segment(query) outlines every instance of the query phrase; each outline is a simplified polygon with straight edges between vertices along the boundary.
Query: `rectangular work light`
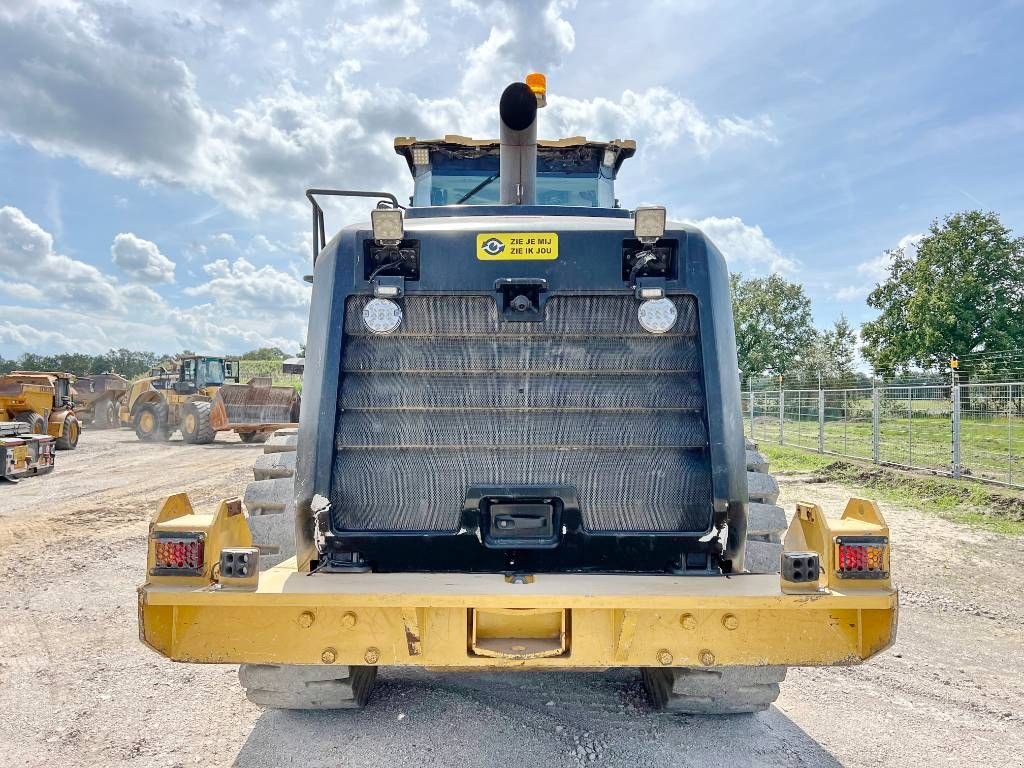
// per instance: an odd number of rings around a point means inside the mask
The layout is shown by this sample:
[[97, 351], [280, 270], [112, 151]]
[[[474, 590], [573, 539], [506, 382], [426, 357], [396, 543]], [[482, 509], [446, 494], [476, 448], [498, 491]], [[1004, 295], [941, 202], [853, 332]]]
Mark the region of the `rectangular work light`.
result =
[[396, 246], [400, 244], [404, 236], [404, 228], [402, 210], [397, 208], [378, 208], [371, 211], [371, 221], [374, 240], [380, 245], [391, 246]]
[[667, 215], [666, 210], [663, 206], [638, 207], [634, 213], [634, 229], [635, 237], [642, 243], [646, 245], [654, 245], [665, 234]]

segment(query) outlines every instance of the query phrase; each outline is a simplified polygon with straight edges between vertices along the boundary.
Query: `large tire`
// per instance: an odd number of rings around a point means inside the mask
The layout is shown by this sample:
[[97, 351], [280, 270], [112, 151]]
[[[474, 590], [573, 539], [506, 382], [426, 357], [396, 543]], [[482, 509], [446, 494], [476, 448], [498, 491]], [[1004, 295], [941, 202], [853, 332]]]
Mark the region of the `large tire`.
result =
[[144, 403], [137, 409], [132, 421], [138, 439], [147, 442], [156, 442], [166, 440], [168, 436], [167, 421], [167, 409], [165, 403]]
[[94, 405], [93, 416], [91, 425], [97, 429], [108, 429], [117, 426], [117, 406], [113, 401], [107, 400], [101, 400]]
[[257, 459], [253, 469], [254, 481], [247, 486], [244, 495], [244, 503], [249, 514], [254, 546], [259, 547], [261, 567], [269, 567], [279, 563], [295, 554], [295, 532], [294, 482], [297, 432], [295, 428], [277, 430], [264, 444], [264, 454]]
[[65, 417], [60, 436], [55, 440], [55, 447], [59, 450], [72, 450], [77, 446], [81, 432], [81, 426], [77, 418], [73, 414], [69, 414]]
[[[360, 708], [365, 705], [375, 681], [378, 668], [370, 666], [300, 665], [272, 665], [242, 664], [239, 669], [239, 678], [249, 700], [261, 706], [282, 709], [327, 709]], [[261, 567], [272, 566], [295, 554], [294, 519], [294, 484], [297, 432], [293, 427], [276, 431], [264, 444], [264, 454], [258, 458], [254, 466], [254, 480], [246, 489], [244, 497], [254, 544], [259, 547]]]
[[260, 706], [279, 709], [338, 709], [361, 708], [366, 704], [376, 679], [377, 668], [372, 666], [316, 665], [278, 665], [244, 664], [239, 667], [239, 678], [249, 700]]
[[782, 539], [788, 526], [785, 510], [776, 503], [779, 496], [778, 482], [769, 474], [768, 460], [757, 449], [756, 444], [748, 440], [746, 446], [746, 462], [749, 504], [748, 503], [745, 567], [750, 573], [779, 573], [783, 548]]
[[180, 427], [183, 439], [190, 444], [207, 444], [213, 442], [216, 436], [216, 432], [212, 427], [210, 422], [212, 403], [205, 401], [193, 401], [186, 404], [183, 410]]
[[682, 714], [717, 715], [751, 713], [767, 709], [779, 696], [779, 684], [786, 676], [786, 666], [738, 666], [711, 668], [642, 668], [643, 682], [653, 705], [656, 709]]
[[30, 411], [20, 412], [14, 414], [14, 421], [21, 422], [27, 425], [27, 432], [31, 434], [43, 435], [47, 433], [47, 426], [46, 421], [40, 414]]

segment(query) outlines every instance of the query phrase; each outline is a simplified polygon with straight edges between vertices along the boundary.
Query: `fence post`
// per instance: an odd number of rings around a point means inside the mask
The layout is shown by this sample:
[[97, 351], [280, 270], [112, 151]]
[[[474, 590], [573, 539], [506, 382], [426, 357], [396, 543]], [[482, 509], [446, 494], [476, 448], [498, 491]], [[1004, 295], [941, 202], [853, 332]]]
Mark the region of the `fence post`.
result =
[[1007, 400], [1006, 404], [1007, 418], [1007, 485], [1013, 485], [1013, 475], [1012, 430], [1013, 390], [1013, 383], [1007, 383]]
[[780, 385], [779, 394], [779, 445], [784, 445], [784, 401], [785, 397], [784, 392]]
[[750, 436], [752, 440], [755, 440], [754, 428], [755, 420], [755, 411], [754, 392], [752, 384], [752, 378], [748, 376], [749, 409], [750, 423]]
[[960, 478], [962, 473], [961, 462], [961, 386], [957, 384], [951, 386], [952, 403], [951, 406], [952, 423], [951, 436], [951, 453], [952, 473], [954, 478]]
[[818, 398], [818, 451], [820, 454], [824, 453], [824, 437], [825, 415], [825, 399], [824, 392], [819, 383]]
[[873, 384], [872, 391], [872, 460], [877, 464], [880, 460], [880, 395], [878, 387]]

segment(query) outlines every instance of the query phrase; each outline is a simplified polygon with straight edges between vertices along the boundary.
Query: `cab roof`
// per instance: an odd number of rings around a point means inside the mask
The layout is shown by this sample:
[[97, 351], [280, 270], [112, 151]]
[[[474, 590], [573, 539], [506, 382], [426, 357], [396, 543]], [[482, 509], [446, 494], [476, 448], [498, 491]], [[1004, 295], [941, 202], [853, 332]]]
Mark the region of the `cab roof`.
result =
[[[459, 135], [450, 134], [438, 139], [418, 139], [414, 137], [397, 137], [394, 141], [395, 152], [404, 157], [411, 173], [415, 174], [415, 166], [413, 160], [413, 148], [424, 148], [430, 151], [443, 151], [459, 157], [474, 158], [499, 154], [499, 139], [474, 139]], [[582, 151], [589, 152], [603, 152], [607, 149], [617, 150], [614, 168], [616, 175], [624, 160], [634, 155], [636, 151], [636, 141], [629, 139], [617, 139], [606, 142], [589, 140], [581, 135], [555, 140], [538, 140], [538, 156], [547, 159], [560, 159], [569, 160]]]

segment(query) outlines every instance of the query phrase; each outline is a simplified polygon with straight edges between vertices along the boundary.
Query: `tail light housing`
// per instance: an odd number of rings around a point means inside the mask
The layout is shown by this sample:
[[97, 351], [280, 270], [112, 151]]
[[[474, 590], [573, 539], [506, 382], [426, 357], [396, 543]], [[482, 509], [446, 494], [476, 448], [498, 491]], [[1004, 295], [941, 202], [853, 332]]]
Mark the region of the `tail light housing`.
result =
[[154, 564], [152, 575], [173, 575], [192, 576], [203, 575], [205, 559], [205, 533], [165, 533], [155, 532], [152, 538], [154, 549]]
[[840, 536], [835, 538], [835, 557], [836, 573], [840, 578], [851, 579], [885, 579], [889, 577], [889, 547], [888, 538], [884, 536]]

